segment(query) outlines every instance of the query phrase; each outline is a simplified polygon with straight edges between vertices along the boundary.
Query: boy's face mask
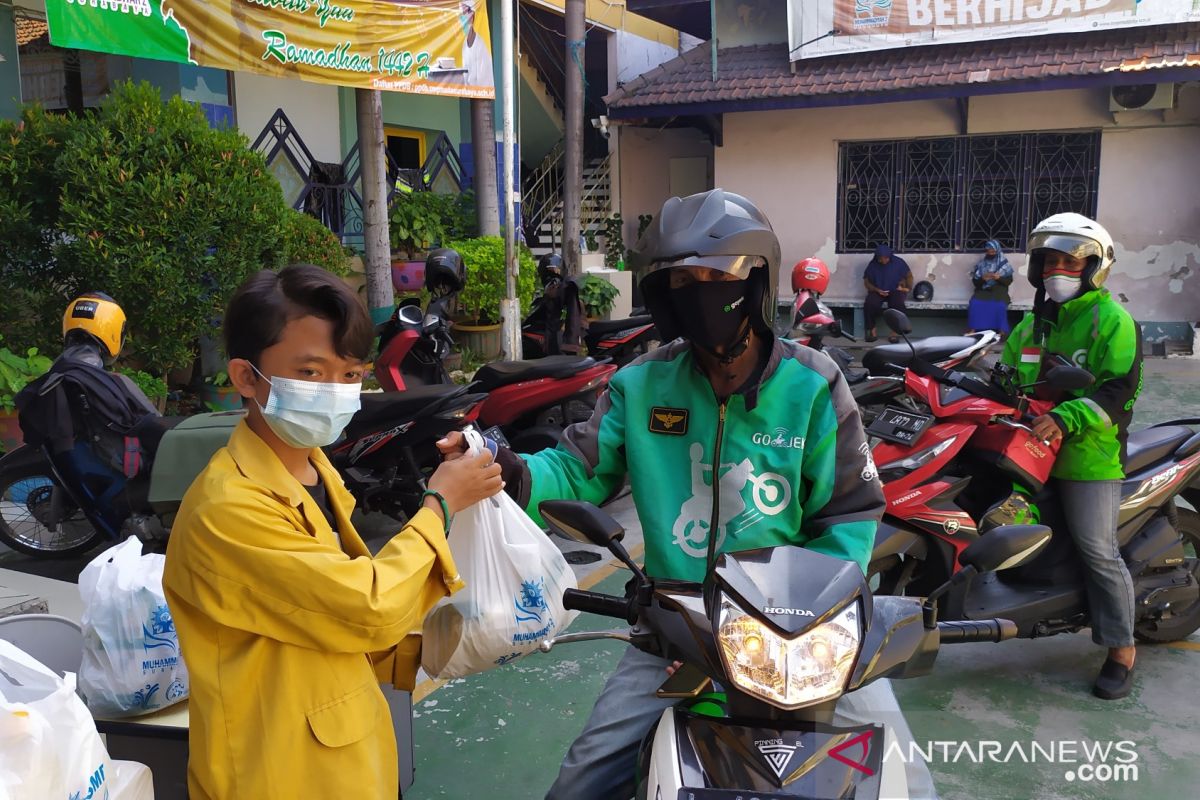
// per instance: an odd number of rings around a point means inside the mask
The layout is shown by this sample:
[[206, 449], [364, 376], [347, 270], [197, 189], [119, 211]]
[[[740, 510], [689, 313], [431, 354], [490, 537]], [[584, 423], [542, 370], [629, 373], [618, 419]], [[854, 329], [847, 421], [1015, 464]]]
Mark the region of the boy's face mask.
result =
[[267, 404], [259, 407], [264, 419], [273, 432], [285, 443], [295, 448], [309, 449], [327, 446], [337, 440], [361, 405], [361, 383], [336, 383], [296, 380], [278, 377], [270, 379], [252, 365], [255, 372], [271, 386]]

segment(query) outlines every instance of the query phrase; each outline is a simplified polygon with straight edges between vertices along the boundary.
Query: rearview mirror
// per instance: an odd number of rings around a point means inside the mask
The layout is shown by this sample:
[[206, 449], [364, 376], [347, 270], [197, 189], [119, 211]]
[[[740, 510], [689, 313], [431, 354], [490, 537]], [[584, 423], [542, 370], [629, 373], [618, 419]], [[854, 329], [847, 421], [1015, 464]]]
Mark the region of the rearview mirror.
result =
[[609, 548], [612, 543], [621, 541], [625, 534], [623, 527], [609, 515], [591, 503], [580, 501], [549, 500], [539, 503], [538, 510], [542, 517], [552, 531], [565, 538], [586, 544]]
[[1061, 365], [1055, 365], [1048, 370], [1045, 377], [1045, 382], [1055, 388], [1065, 390], [1077, 390], [1086, 388], [1095, 382], [1094, 376], [1086, 370], [1075, 366]]
[[1043, 525], [1011, 525], [998, 527], [986, 533], [966, 548], [960, 556], [960, 562], [973, 567], [980, 573], [989, 572], [1012, 568], [1027, 562], [1037, 554], [1051, 539], [1051, 529]]
[[905, 313], [893, 308], [889, 308], [883, 313], [884, 320], [893, 331], [900, 334], [907, 334], [912, 332], [912, 327], [908, 317]]
[[400, 306], [396, 313], [397, 319], [404, 324], [414, 326], [421, 326], [424, 315], [420, 307], [412, 305]]

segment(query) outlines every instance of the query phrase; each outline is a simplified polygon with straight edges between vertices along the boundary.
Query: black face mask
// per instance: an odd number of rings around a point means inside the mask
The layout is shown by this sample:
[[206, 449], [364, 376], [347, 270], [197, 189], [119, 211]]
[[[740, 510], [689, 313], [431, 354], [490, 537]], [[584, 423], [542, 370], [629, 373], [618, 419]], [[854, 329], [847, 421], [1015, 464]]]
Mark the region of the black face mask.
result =
[[685, 338], [712, 354], [723, 357], [735, 357], [745, 348], [739, 347], [748, 332], [744, 324], [749, 317], [750, 305], [747, 280], [723, 282], [696, 282], [671, 290], [672, 306]]

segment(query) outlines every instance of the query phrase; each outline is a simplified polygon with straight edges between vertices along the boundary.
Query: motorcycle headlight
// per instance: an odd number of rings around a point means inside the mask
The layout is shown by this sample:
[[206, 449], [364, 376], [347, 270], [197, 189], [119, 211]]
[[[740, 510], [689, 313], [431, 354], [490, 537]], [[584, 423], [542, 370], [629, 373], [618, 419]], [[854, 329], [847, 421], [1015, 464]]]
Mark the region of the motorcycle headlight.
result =
[[782, 637], [727, 598], [722, 597], [717, 638], [727, 674], [737, 687], [778, 707], [789, 710], [826, 701], [839, 695], [843, 692], [860, 647], [860, 604], [856, 602], [828, 621], [793, 638]]
[[912, 454], [902, 459], [882, 465], [879, 469], [879, 479], [885, 483], [898, 479], [928, 463], [955, 443], [957, 436], [953, 436], [935, 445]]

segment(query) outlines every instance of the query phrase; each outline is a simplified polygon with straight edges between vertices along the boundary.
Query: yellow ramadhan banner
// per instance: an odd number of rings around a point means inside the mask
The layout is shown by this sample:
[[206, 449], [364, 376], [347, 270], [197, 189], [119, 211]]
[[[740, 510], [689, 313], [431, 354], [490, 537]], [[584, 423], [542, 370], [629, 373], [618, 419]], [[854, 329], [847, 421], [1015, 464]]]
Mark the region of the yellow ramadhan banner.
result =
[[490, 32], [484, 0], [247, 0], [46, 0], [51, 42], [57, 46], [184, 63], [359, 88], [473, 98], [493, 98], [495, 94]]

